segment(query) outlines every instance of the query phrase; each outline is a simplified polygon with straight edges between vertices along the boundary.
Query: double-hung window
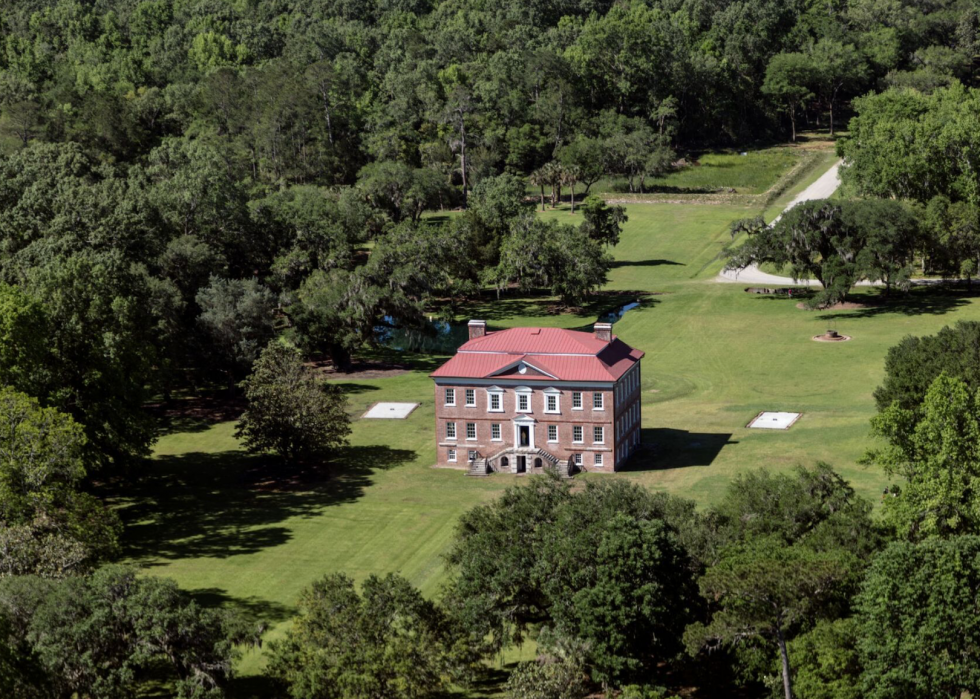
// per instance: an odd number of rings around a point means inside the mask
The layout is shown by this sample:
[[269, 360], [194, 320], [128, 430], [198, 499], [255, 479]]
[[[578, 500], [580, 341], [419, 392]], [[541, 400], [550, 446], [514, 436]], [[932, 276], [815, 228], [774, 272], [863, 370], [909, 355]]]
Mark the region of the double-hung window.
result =
[[492, 423], [491, 426], [491, 439], [494, 441], [501, 441], [501, 425], [498, 423]]
[[465, 405], [468, 407], [475, 407], [476, 403], [475, 393], [475, 389], [465, 389]]
[[455, 389], [451, 388], [445, 388], [445, 406], [456, 406], [455, 393]]
[[548, 442], [558, 442], [558, 425], [548, 425]]
[[604, 394], [600, 392], [593, 392], [593, 409], [598, 410], [604, 410]]
[[603, 454], [600, 452], [596, 452], [594, 455], [594, 465], [598, 467], [603, 467]]
[[456, 449], [449, 449], [447, 453], [447, 460], [450, 462], [456, 462], [457, 458], [457, 454]]
[[488, 410], [492, 412], [502, 412], [502, 392], [498, 391], [488, 391]]
[[573, 428], [573, 442], [578, 443], [583, 443], [583, 427], [580, 425], [574, 425]]
[[466, 425], [466, 440], [475, 440], [477, 435], [476, 434], [476, 423], [468, 422]]
[[546, 412], [553, 413], [559, 413], [558, 402], [558, 394], [546, 394]]
[[593, 426], [593, 442], [599, 444], [604, 443], [604, 426]]
[[583, 410], [582, 394], [581, 392], [572, 392], [572, 408], [575, 410]]
[[517, 394], [517, 412], [531, 412], [531, 395], [530, 391], [519, 391]]
[[449, 440], [454, 440], [457, 438], [456, 429], [456, 422], [446, 422], [446, 438]]

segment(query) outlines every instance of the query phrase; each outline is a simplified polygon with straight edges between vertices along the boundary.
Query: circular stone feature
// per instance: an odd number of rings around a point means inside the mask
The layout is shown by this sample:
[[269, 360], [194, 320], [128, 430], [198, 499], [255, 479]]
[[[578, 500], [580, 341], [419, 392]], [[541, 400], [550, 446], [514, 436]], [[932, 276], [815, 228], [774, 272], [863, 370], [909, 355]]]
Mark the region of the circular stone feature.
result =
[[828, 330], [825, 334], [813, 336], [811, 339], [817, 342], [844, 342], [853, 339], [849, 336], [840, 334], [835, 330]]

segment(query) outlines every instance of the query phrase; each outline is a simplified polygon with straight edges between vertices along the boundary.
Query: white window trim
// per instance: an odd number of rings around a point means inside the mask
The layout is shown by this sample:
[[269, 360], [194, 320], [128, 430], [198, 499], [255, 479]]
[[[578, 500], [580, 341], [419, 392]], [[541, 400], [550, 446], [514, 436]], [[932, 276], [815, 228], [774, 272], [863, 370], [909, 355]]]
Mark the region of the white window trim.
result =
[[457, 461], [457, 456], [456, 449], [448, 449], [447, 461], [454, 463]]
[[[556, 443], [559, 441], [558, 430], [558, 425], [549, 425], [547, 429], [548, 433], [547, 443]], [[555, 436], [554, 440], [551, 437], [551, 429], [554, 428]]]
[[[487, 412], [504, 412], [504, 391], [501, 389], [487, 389]], [[499, 400], [499, 408], [492, 408], [492, 400], [495, 395]]]
[[[471, 423], [467, 422], [464, 428], [466, 432], [466, 441], [477, 441], [477, 427], [475, 422]], [[474, 436], [472, 437], [469, 436], [469, 432], [468, 425], [473, 425], [473, 430]]]
[[[584, 427], [579, 425], [575, 425], [572, 429], [573, 440], [573, 444], [580, 444], [584, 443]], [[576, 429], [580, 431], [581, 439], [575, 439], [575, 433]]]
[[573, 457], [573, 463], [577, 466], [582, 466], [583, 462], [583, 458], [581, 453], [576, 453]]
[[[605, 432], [604, 427], [600, 426], [593, 426], [593, 444], [605, 444]], [[600, 429], [602, 436], [602, 440], [595, 440], [596, 429]]]
[[597, 467], [604, 467], [604, 456], [602, 452], [594, 452], [593, 464]]
[[[580, 411], [584, 409], [584, 403], [583, 392], [579, 391], [572, 392], [572, 410]], [[578, 395], [580, 404], [578, 407], [575, 407], [575, 396]]]
[[[547, 414], [561, 414], [561, 391], [553, 387], [550, 387], [544, 390], [545, 401], [544, 404], [544, 412]], [[549, 409], [548, 404], [550, 399], [554, 399], [555, 403], [555, 409]]]
[[[519, 413], [528, 414], [533, 413], [532, 394], [532, 390], [529, 388], [522, 387], [515, 389], [516, 403], [515, 412]], [[523, 410], [520, 406], [522, 396], [527, 398], [527, 408]]]
[[[596, 411], [605, 411], [605, 403], [604, 394], [600, 391], [593, 391], [592, 394], [592, 409]], [[601, 407], [596, 407], [595, 403], [596, 399], [596, 396], [600, 396]]]
[[[444, 391], [444, 398], [445, 402], [444, 407], [456, 407], [456, 392], [454, 388], [445, 388]], [[449, 402], [448, 398], [451, 394], [452, 398], [452, 402]]]
[[[455, 422], [446, 422], [446, 441], [457, 441], [458, 435], [457, 426]], [[453, 436], [449, 436], [449, 425], [453, 425]]]
[[[464, 389], [464, 407], [477, 407], [476, 394], [475, 389]], [[468, 392], [472, 392], [473, 396], [473, 400], [472, 403], [468, 401]]]
[[[502, 426], [498, 423], [491, 423], [491, 441], [502, 441]], [[493, 436], [494, 432], [494, 427], [496, 427], [496, 430], [499, 436], [495, 437]]]

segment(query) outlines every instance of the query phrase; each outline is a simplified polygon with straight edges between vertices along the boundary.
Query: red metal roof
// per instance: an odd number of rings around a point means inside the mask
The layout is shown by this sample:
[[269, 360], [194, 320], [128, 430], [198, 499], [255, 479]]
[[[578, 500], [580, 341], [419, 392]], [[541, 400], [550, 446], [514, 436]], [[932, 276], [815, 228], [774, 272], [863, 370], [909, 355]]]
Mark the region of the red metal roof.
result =
[[[534, 382], [555, 380], [568, 381], [615, 381], [643, 357], [644, 353], [631, 347], [614, 336], [611, 342], [600, 340], [590, 333], [554, 328], [514, 328], [487, 334], [464, 343], [452, 358], [429, 376], [436, 378], [503, 378]], [[515, 368], [522, 362], [547, 374], [543, 376], [532, 371], [521, 375]]]

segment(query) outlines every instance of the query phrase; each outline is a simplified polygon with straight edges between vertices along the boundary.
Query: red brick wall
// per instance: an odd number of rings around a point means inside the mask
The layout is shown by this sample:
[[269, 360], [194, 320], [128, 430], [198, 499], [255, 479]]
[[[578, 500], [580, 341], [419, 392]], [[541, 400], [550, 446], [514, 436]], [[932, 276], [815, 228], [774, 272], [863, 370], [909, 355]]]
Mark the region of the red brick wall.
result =
[[[641, 378], [639, 364], [636, 369], [635, 380], [629, 380], [627, 376], [622, 379], [623, 385], [629, 389], [624, 391], [621, 403], [617, 406], [615, 418], [618, 424], [621, 419], [623, 427], [616, 441], [617, 447], [623, 444], [624, 450], [617, 449], [615, 455], [617, 468], [628, 460], [629, 456], [639, 447], [642, 419], [641, 398]], [[635, 410], [630, 420], [630, 412], [635, 406]]]
[[[521, 414], [535, 418], [534, 447], [543, 449], [563, 461], [576, 453], [582, 453], [585, 469], [594, 470], [593, 454], [600, 450], [604, 455], [603, 467], [596, 470], [613, 471], [615, 449], [615, 424], [616, 410], [613, 390], [604, 389], [561, 387], [559, 398], [559, 414], [545, 413], [545, 386], [531, 385], [531, 413], [517, 413], [517, 394], [513, 387], [504, 387], [502, 406], [503, 412], [488, 412], [487, 386], [451, 386], [437, 385], [435, 389], [437, 456], [438, 464], [447, 465], [447, 452], [453, 442], [446, 439], [446, 422], [456, 421], [457, 436], [455, 443], [457, 451], [457, 465], [466, 464], [468, 450], [477, 450], [482, 457], [490, 457], [502, 450], [514, 445], [515, 435], [513, 419]], [[445, 406], [444, 388], [454, 388], [456, 392], [456, 407]], [[575, 390], [583, 393], [583, 410], [572, 410], [572, 394]], [[604, 426], [604, 444], [593, 444], [593, 426]], [[558, 426], [558, 443], [547, 442], [547, 427], [550, 423]], [[471, 388], [475, 391], [476, 407], [465, 407], [465, 388]], [[593, 410], [592, 392], [603, 393], [604, 410]], [[476, 423], [477, 440], [466, 440], [466, 422]], [[502, 441], [491, 441], [491, 427], [493, 423], [500, 423]], [[583, 443], [573, 443], [573, 425], [581, 425], [583, 429]]]

